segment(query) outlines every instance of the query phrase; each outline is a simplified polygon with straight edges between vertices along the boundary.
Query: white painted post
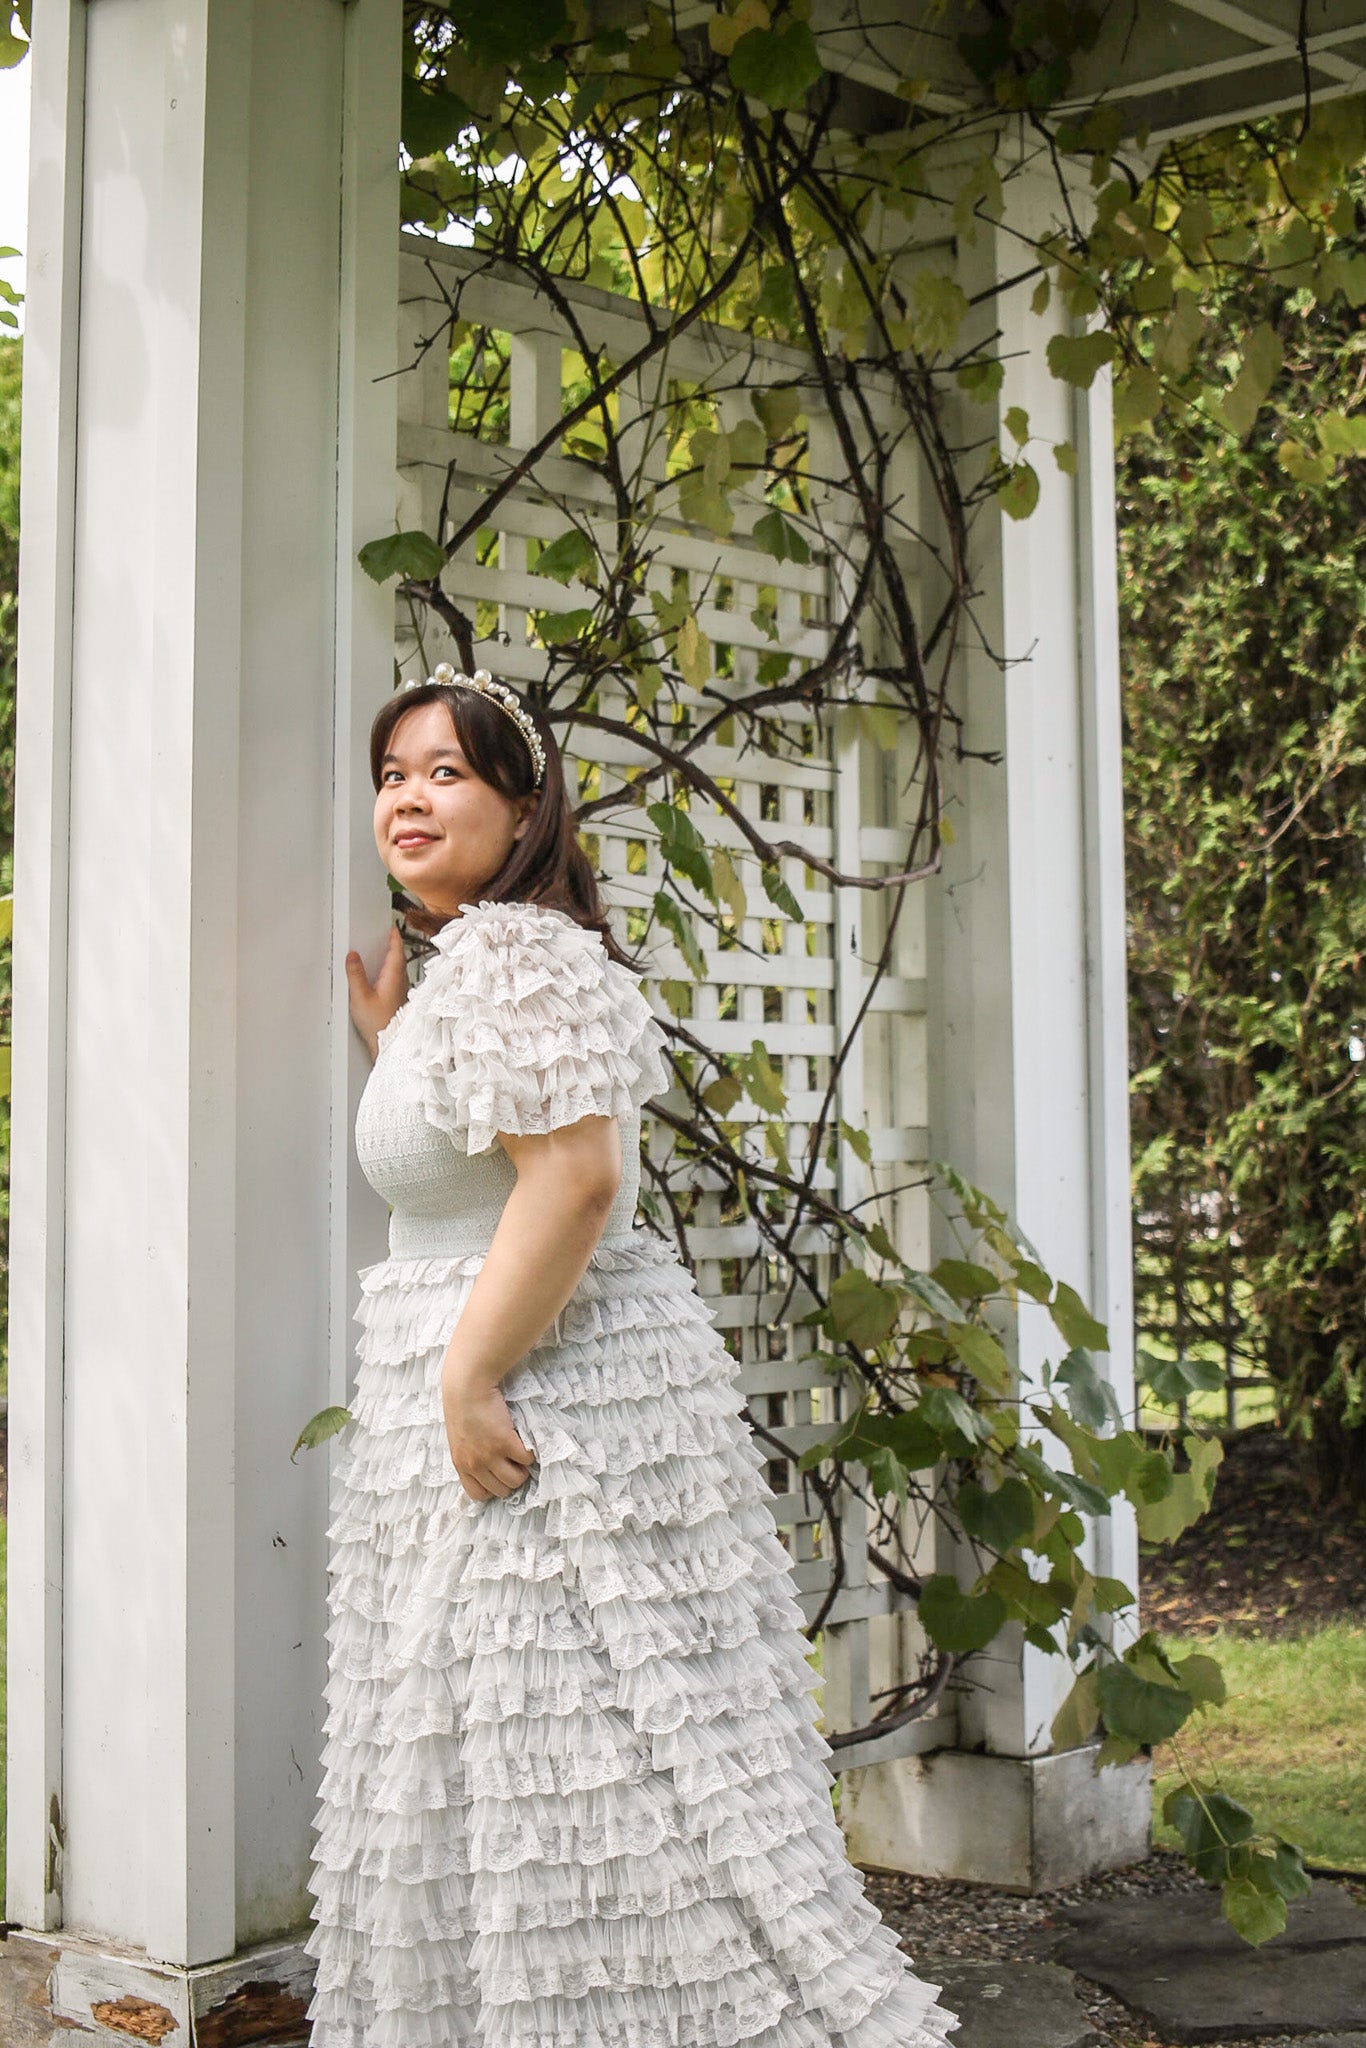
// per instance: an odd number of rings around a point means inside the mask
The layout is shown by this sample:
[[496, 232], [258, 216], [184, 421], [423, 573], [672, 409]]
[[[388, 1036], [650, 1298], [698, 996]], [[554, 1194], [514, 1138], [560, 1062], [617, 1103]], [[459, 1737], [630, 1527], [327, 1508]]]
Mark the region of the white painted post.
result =
[[[1019, 269], [1018, 240], [987, 228], [958, 254], [959, 276], [1008, 367], [997, 409], [1001, 441], [1008, 406], [1027, 409], [1041, 500], [1024, 522], [988, 506], [973, 526], [981, 637], [962, 662], [957, 695], [966, 750], [1001, 757], [946, 763], [946, 796], [956, 835], [930, 896], [931, 1147], [1008, 1208], [1055, 1275], [1075, 1286], [1109, 1327], [1108, 1373], [1126, 1412], [1132, 1398], [1122, 814], [1110, 409], [1105, 386], [1078, 392], [1051, 376], [1044, 349], [1066, 315], [1030, 313], [1028, 287], [983, 294]], [[1093, 1747], [1051, 1755], [1050, 1722], [1073, 1677], [1067, 1662], [1034, 1649], [1011, 1623], [957, 1693], [958, 1747], [854, 1774], [842, 1808], [856, 1853], [866, 1861], [1035, 1889], [1145, 1853], [1149, 1826], [1148, 1768], [1143, 1761], [1092, 1775]], [[1043, 1307], [1024, 1303], [1011, 1333], [1022, 1400], [1038, 1391], [1041, 1363], [1065, 1350]], [[1133, 1511], [1121, 1500], [1091, 1540], [1089, 1563], [1138, 1589]], [[1042, 233], [1049, 186], [1011, 183], [1012, 222]], [[1084, 455], [1076, 480], [1057, 469], [1050, 443], [1082, 440]], [[939, 1567], [976, 1575], [970, 1555], [946, 1541]], [[982, 435], [985, 411], [976, 407], [960, 438]], [[1063, 1447], [1048, 1439], [1049, 1461], [1067, 1465]], [[957, 1249], [945, 1233], [934, 1256]]]
[[[33, 286], [28, 306], [16, 971], [15, 1270], [11, 1331], [9, 1918], [54, 1940], [53, 2012], [89, 2027], [92, 2003], [132, 1989], [166, 2008], [177, 2045], [265, 1943], [270, 1980], [298, 1988], [325, 1675], [326, 1453], [288, 1457], [302, 1420], [345, 1390], [355, 1265], [379, 1248], [383, 1213], [350, 1172], [350, 1110], [364, 1065], [352, 1046], [339, 958], [348, 937], [382, 939], [386, 902], [369, 832], [363, 731], [392, 682], [392, 602], [356, 569], [356, 546], [392, 523], [400, 15], [397, 0], [156, 0], [137, 8], [50, 1], [34, 24]], [[48, 1861], [48, 1807], [54, 1800], [62, 1852]]]
[[49, 8], [34, 40], [21, 510], [22, 546], [16, 813], [8, 1418], [7, 1917], [39, 1930], [57, 1924], [60, 1914], [63, 1394], [61, 1371], [65, 1176], [65, 1093], [68, 787], [78, 299], [80, 246], [84, 9]]

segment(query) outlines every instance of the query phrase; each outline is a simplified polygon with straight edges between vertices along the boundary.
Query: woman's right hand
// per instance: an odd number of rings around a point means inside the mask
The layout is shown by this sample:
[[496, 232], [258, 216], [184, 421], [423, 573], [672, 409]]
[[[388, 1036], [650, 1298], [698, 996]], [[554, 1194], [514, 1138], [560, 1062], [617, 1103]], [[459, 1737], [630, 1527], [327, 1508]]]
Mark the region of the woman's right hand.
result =
[[391, 926], [385, 952], [374, 981], [370, 981], [359, 951], [351, 950], [345, 958], [351, 1020], [369, 1052], [372, 1063], [376, 1056], [378, 1034], [388, 1024], [407, 998], [409, 988], [402, 939], [397, 926]]
[[451, 1462], [468, 1497], [476, 1501], [508, 1496], [526, 1483], [537, 1454], [520, 1436], [499, 1385], [461, 1369], [454, 1336], [443, 1361], [441, 1391], [445, 1429]]

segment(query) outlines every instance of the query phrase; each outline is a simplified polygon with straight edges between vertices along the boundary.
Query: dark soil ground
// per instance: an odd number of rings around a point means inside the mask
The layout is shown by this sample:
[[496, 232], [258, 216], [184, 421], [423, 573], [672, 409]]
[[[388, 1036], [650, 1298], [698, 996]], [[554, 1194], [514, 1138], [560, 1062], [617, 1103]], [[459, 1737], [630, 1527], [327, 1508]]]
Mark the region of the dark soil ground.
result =
[[1163, 1633], [1197, 1637], [1222, 1627], [1261, 1637], [1306, 1633], [1336, 1619], [1366, 1617], [1366, 1510], [1315, 1507], [1282, 1434], [1269, 1425], [1240, 1431], [1226, 1441], [1211, 1508], [1184, 1536], [1142, 1561], [1140, 1592], [1141, 1622]]

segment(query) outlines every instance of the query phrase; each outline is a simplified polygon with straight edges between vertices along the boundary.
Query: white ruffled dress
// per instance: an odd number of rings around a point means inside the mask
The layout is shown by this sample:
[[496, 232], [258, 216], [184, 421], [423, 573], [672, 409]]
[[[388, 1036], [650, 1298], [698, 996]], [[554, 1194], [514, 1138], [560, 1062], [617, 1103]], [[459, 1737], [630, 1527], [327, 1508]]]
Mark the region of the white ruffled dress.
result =
[[[960, 2022], [918, 1978], [869, 1899], [837, 1826], [801, 1616], [732, 1360], [673, 1247], [635, 1223], [640, 1107], [667, 1085], [660, 1030], [633, 976], [566, 914], [540, 906], [478, 902], [446, 926], [411, 996], [386, 1030], [357, 1117], [357, 1150], [367, 1178], [392, 1206], [389, 1258], [362, 1271], [357, 1386], [333, 1466], [326, 1734], [313, 1870], [311, 2048], [936, 2048]], [[518, 1492], [475, 1503], [451, 1467], [440, 1406], [441, 1359], [516, 1177], [495, 1133], [545, 1133], [593, 1113], [619, 1117], [626, 1171], [611, 1216], [581, 1284], [546, 1336], [501, 1382], [514, 1423], [538, 1460]]]

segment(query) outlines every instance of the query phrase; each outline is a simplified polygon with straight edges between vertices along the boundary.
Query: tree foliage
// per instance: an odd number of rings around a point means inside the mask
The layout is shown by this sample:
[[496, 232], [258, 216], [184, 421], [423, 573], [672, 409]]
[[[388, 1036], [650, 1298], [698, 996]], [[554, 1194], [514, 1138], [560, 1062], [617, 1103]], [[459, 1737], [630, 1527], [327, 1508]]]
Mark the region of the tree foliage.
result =
[[[1143, 1321], [1172, 1331], [1183, 1352], [1224, 1349], [1271, 1373], [1279, 1416], [1320, 1492], [1366, 1500], [1366, 1309], [1359, 1276], [1366, 1228], [1366, 609], [1361, 538], [1366, 505], [1361, 463], [1349, 460], [1324, 478], [1269, 407], [1238, 447], [1196, 415], [1129, 449], [1121, 470], [1134, 1146]], [[1283, 411], [1340, 453], [1365, 442], [1366, 326], [1355, 307], [1305, 305], [1302, 292], [1255, 282], [1242, 290], [1242, 322], [1271, 334], [1282, 363]], [[1224, 336], [1212, 331], [1205, 347], [1225, 353]]]

